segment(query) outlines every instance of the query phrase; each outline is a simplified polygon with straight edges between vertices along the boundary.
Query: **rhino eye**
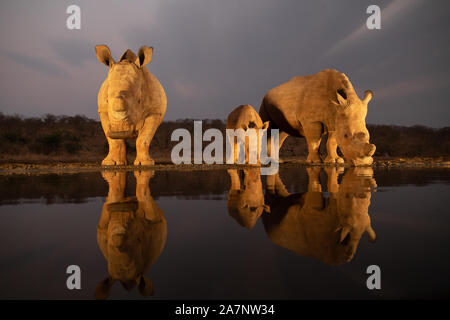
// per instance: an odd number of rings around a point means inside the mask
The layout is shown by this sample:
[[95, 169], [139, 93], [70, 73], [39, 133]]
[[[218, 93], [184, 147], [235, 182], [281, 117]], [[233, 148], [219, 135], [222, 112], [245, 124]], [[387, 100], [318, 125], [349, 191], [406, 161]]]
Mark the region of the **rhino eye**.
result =
[[344, 134], [344, 137], [347, 138], [348, 138], [348, 134]]

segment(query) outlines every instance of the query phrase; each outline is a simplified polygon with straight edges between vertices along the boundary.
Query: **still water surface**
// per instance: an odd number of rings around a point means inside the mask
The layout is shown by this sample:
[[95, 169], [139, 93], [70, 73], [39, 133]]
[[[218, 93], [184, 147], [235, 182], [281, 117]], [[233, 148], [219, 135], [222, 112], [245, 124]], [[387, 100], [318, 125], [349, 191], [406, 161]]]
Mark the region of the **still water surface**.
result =
[[[72, 174], [22, 175], [0, 176], [0, 298], [81, 299], [105, 298], [114, 299], [274, 299], [445, 298], [450, 296], [450, 213], [448, 207], [450, 184], [450, 169], [347, 169], [343, 172], [335, 169], [292, 167], [285, 166], [276, 176], [261, 177], [257, 168], [241, 170], [98, 172]], [[77, 264], [81, 269], [81, 290], [68, 290], [66, 286], [66, 267]], [[368, 290], [366, 286], [366, 268], [374, 264], [381, 268], [381, 290]]]

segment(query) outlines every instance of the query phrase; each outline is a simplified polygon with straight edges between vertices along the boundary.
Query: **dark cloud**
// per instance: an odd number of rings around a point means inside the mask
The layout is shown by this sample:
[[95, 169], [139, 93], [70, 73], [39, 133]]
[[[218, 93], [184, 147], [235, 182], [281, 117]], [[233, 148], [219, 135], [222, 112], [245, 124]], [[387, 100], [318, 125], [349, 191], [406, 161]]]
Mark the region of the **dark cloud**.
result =
[[[167, 119], [188, 118], [225, 118], [236, 105], [250, 103], [257, 109], [265, 93], [271, 88], [295, 76], [315, 73], [326, 68], [335, 68], [347, 74], [360, 95], [365, 89], [373, 89], [375, 95], [369, 106], [368, 123], [389, 123], [406, 125], [421, 124], [438, 127], [450, 125], [446, 92], [448, 88], [450, 43], [446, 40], [450, 25], [450, 5], [447, 1], [403, 0], [338, 0], [301, 1], [297, 0], [192, 0], [128, 1], [98, 1], [94, 2], [79, 0], [82, 13], [82, 31], [69, 31], [64, 28], [65, 5], [46, 2], [25, 12], [21, 6], [8, 5], [10, 16], [0, 20], [0, 26], [14, 14], [21, 24], [14, 29], [15, 37], [0, 31], [8, 43], [9, 52], [24, 52], [23, 47], [39, 47], [58, 61], [38, 59], [30, 54], [8, 57], [32, 69], [58, 77], [67, 69], [66, 89], [56, 94], [67, 94], [67, 103], [57, 109], [64, 113], [84, 112], [91, 117], [95, 117], [97, 91], [106, 74], [105, 67], [96, 61], [94, 48], [95, 44], [108, 44], [116, 60], [128, 47], [136, 52], [141, 45], [153, 46], [155, 50], [149, 68], [160, 80], [166, 90], [168, 98]], [[368, 30], [364, 27], [367, 18], [366, 9], [370, 4], [378, 4], [382, 10], [382, 30]], [[28, 36], [35, 16], [42, 17], [49, 10], [48, 21], [41, 21], [40, 28], [52, 25], [52, 31], [34, 34], [35, 39]], [[28, 105], [35, 104], [33, 109], [52, 110], [48, 105], [39, 105], [39, 101], [30, 101]], [[12, 92], [3, 80], [1, 90]], [[15, 98], [4, 97], [3, 105]], [[68, 68], [58, 69], [57, 65], [66, 64]], [[28, 113], [25, 102], [21, 113]], [[28, 42], [16, 40], [29, 37]], [[75, 87], [77, 95], [69, 94]], [[60, 29], [53, 30], [55, 25], [61, 25]], [[14, 99], [14, 106], [22, 103]], [[43, 86], [41, 90], [52, 90]]]
[[61, 60], [73, 66], [81, 66], [84, 62], [92, 60], [93, 55], [95, 58], [95, 44], [91, 41], [87, 41], [84, 39], [63, 38], [59, 39], [50, 41], [50, 46], [53, 50], [58, 56]]
[[9, 51], [4, 49], [1, 53], [6, 57], [13, 61], [17, 63], [35, 70], [36, 71], [46, 74], [59, 77], [64, 75], [67, 73], [63, 69], [54, 63], [49, 61], [45, 58], [40, 58], [26, 55], [21, 53]]

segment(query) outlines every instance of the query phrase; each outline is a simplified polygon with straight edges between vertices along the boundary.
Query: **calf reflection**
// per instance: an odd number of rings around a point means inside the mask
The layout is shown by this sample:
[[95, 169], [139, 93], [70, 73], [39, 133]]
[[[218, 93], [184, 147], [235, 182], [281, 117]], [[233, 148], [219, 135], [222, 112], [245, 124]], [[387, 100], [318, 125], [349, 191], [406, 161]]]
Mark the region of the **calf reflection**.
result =
[[126, 177], [126, 172], [102, 172], [103, 178], [108, 182], [109, 190], [101, 215], [97, 230], [97, 242], [108, 263], [109, 276], [98, 284], [95, 293], [96, 298], [101, 299], [107, 298], [111, 288], [115, 281], [119, 281], [125, 289], [130, 290], [137, 286], [142, 295], [147, 296], [154, 294], [152, 282], [145, 274], [160, 255], [166, 243], [167, 227], [163, 212], [157, 205], [151, 195], [149, 185], [149, 179], [154, 175], [153, 171], [134, 172], [136, 179], [136, 197], [125, 197]]
[[270, 208], [264, 204], [264, 197], [259, 167], [250, 167], [242, 170], [243, 176], [243, 183], [241, 183], [240, 170], [233, 169], [227, 170], [231, 180], [231, 187], [228, 196], [227, 208], [229, 213], [240, 225], [249, 229], [253, 228], [265, 209], [267, 212]]
[[267, 182], [266, 203], [270, 206], [271, 212], [264, 215], [262, 219], [266, 231], [271, 240], [276, 244], [286, 248], [300, 255], [313, 257], [331, 265], [338, 265], [348, 262], [353, 258], [362, 235], [366, 231], [371, 242], [375, 242], [376, 234], [372, 228], [368, 210], [370, 203], [372, 188], [376, 187], [372, 169], [359, 167], [349, 168], [343, 177], [341, 184], [338, 184], [338, 178], [343, 169], [334, 167], [325, 169], [328, 176], [328, 186], [329, 198], [324, 197], [319, 179], [320, 167], [307, 168], [309, 178], [308, 191], [303, 194], [289, 194], [280, 179], [279, 175], [267, 176]]

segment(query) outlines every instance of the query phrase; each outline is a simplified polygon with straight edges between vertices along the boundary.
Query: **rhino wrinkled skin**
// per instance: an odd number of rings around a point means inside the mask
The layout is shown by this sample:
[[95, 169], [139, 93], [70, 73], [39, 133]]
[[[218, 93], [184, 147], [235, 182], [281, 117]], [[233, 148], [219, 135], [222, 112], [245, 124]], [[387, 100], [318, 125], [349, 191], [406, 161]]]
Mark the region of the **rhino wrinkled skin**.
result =
[[154, 172], [150, 171], [135, 172], [136, 182], [136, 197], [125, 197], [126, 179], [126, 172], [102, 172], [102, 176], [108, 182], [109, 188], [107, 199], [103, 207], [97, 229], [97, 238], [98, 244], [108, 264], [108, 270], [109, 276], [97, 285], [95, 295], [97, 299], [106, 299], [114, 283], [118, 281], [128, 290], [138, 287], [140, 293], [144, 296], [153, 295], [153, 283], [146, 275], [151, 266], [159, 257], [165, 246], [167, 235], [167, 224], [162, 210], [158, 207], [150, 193], [149, 180]]
[[300, 255], [313, 257], [330, 265], [340, 265], [350, 261], [354, 256], [361, 237], [366, 231], [371, 242], [376, 241], [376, 235], [371, 225], [371, 220], [368, 212], [370, 203], [372, 189], [376, 186], [372, 168], [368, 167], [351, 168], [344, 174], [341, 184], [338, 184], [339, 171], [343, 168], [329, 167], [325, 169], [328, 176], [328, 186], [329, 198], [324, 197], [319, 179], [320, 167], [309, 167], [308, 171], [309, 179], [308, 192], [301, 194], [289, 194], [278, 175], [267, 176], [266, 204], [270, 206], [270, 213], [264, 213], [262, 219], [266, 232], [273, 243], [290, 250]]
[[[233, 141], [229, 141], [230, 145], [234, 146], [234, 153], [233, 151], [234, 158], [232, 163], [237, 163], [238, 151], [243, 145], [245, 152], [245, 163], [249, 163], [250, 154], [250, 150], [256, 151], [256, 162], [258, 163], [260, 158], [262, 133], [264, 129], [266, 131], [270, 123], [266, 122], [263, 123], [259, 115], [253, 107], [247, 104], [248, 105], [241, 105], [236, 108], [227, 116], [226, 129], [234, 129], [232, 130], [242, 129], [245, 133], [250, 129], [256, 130], [256, 139], [257, 145], [250, 148], [250, 139], [246, 135], [245, 139], [232, 138], [235, 140]], [[227, 163], [231, 163], [231, 159], [227, 159]]]
[[335, 70], [328, 69], [312, 75], [295, 77], [283, 84], [272, 89], [265, 95], [259, 111], [262, 121], [269, 121], [271, 129], [280, 129], [279, 142], [280, 149], [285, 139], [290, 135], [298, 137], [305, 136], [308, 147], [308, 155], [307, 162], [313, 164], [322, 162], [318, 152], [323, 133], [328, 133], [326, 163], [343, 163], [344, 161], [337, 153], [338, 145], [346, 160], [353, 166], [372, 164], [375, 146], [369, 142], [369, 133], [366, 127], [365, 120], [367, 112], [367, 106], [373, 95], [370, 90], [366, 91], [363, 100], [359, 99], [352, 85], [346, 75]]
[[108, 47], [100, 44], [96, 49], [97, 59], [109, 68], [109, 72], [99, 91], [98, 98], [98, 110], [102, 126], [109, 145], [109, 152], [106, 158], [102, 161], [102, 165], [126, 165], [127, 163], [125, 139], [136, 139], [136, 149], [137, 155], [133, 165], [153, 165], [154, 163], [149, 154], [149, 147], [152, 139], [166, 112], [167, 101], [165, 91], [156, 77], [147, 70], [146, 66], [152, 58], [153, 48], [143, 46], [139, 49], [137, 57], [129, 48], [121, 57], [119, 62], [115, 62]]

